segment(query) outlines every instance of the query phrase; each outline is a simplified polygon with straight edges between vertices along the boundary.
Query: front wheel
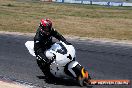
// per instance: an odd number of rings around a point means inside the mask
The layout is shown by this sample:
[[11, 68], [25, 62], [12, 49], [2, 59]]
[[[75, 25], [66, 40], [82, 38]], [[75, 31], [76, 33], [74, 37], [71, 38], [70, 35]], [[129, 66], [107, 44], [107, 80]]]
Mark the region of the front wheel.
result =
[[80, 75], [78, 78], [78, 83], [81, 87], [90, 85], [90, 75], [89, 78], [82, 78]]
[[88, 71], [87, 71], [83, 68], [82, 67], [81, 73], [78, 77], [78, 82], [80, 86], [88, 86], [90, 83], [91, 78], [89, 74], [88, 75]]

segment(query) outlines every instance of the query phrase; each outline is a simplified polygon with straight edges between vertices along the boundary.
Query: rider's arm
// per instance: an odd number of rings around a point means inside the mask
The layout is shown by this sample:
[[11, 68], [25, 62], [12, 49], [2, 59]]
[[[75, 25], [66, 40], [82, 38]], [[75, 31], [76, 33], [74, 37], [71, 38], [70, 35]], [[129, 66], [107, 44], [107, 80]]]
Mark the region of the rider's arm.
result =
[[52, 27], [52, 36], [59, 40], [59, 41], [63, 41], [63, 42], [67, 40], [59, 33], [54, 29]]
[[34, 38], [34, 50], [36, 55], [39, 51], [41, 51], [41, 46], [39, 33], [39, 29], [38, 29]]
[[51, 60], [47, 59], [44, 53], [44, 50], [47, 50], [45, 49], [47, 48], [44, 49], [44, 47], [42, 48], [41, 36], [40, 35], [38, 30], [34, 38], [34, 48], [35, 54], [37, 58], [37, 59], [42, 60], [46, 63], [49, 63], [50, 61]]
[[52, 27], [52, 33], [53, 37], [54, 37], [60, 41], [60, 40], [64, 42], [68, 45], [71, 45], [71, 43], [67, 42], [67, 40], [59, 33], [54, 29]]

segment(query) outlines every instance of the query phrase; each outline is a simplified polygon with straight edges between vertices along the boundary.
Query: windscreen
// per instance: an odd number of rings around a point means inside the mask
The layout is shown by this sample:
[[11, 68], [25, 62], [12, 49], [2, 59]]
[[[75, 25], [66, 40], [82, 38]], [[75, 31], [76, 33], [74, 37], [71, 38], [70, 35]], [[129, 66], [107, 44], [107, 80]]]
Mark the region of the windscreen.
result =
[[67, 54], [67, 50], [63, 44], [61, 43], [57, 43], [60, 47], [61, 48], [57, 49], [57, 52], [62, 54], [64, 54], [62, 55]]

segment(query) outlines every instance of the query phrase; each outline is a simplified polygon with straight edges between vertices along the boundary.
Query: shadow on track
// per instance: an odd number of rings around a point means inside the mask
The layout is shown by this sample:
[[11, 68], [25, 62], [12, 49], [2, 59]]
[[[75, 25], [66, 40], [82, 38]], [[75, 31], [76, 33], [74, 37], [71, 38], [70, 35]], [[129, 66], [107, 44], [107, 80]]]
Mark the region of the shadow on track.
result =
[[80, 86], [77, 84], [78, 83], [73, 80], [70, 80], [66, 79], [66, 80], [53, 77], [40, 76], [36, 76], [40, 79], [43, 79], [46, 83], [50, 84], [59, 85], [72, 86]]
[[[39, 76], [37, 76], [37, 78], [42, 79], [47, 83], [49, 84], [60, 85], [71, 86], [80, 87], [81, 88], [78, 83], [74, 80], [70, 79], [61, 79], [53, 77]], [[85, 88], [92, 88], [94, 86], [88, 86]]]

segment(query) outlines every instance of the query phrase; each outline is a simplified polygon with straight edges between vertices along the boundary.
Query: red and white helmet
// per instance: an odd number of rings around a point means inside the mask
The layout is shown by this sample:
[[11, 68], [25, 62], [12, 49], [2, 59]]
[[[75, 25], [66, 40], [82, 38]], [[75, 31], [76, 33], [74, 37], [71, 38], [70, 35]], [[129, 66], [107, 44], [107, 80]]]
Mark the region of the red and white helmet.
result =
[[41, 19], [40, 26], [42, 34], [43, 33], [47, 35], [49, 35], [50, 31], [51, 33], [52, 26], [52, 22], [48, 19]]

